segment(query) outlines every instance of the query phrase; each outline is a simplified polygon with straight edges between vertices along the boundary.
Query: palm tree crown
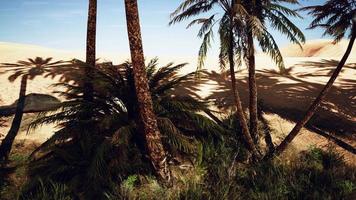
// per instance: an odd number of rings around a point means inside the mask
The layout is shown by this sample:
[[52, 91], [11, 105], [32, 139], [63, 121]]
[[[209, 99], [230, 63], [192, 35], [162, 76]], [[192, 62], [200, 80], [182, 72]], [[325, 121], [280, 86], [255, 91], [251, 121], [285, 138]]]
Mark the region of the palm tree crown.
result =
[[[236, 38], [235, 44], [237, 59], [245, 55], [247, 50], [246, 45], [246, 39], [247, 31], [251, 32], [261, 48], [263, 52], [268, 53], [277, 64], [280, 69], [284, 69], [283, 59], [276, 42], [271, 34], [268, 30], [268, 26], [286, 35], [290, 41], [301, 46], [301, 42], [305, 42], [305, 38], [303, 34], [299, 29], [288, 17], [301, 17], [296, 11], [282, 5], [282, 3], [294, 4], [298, 4], [298, 0], [257, 0], [253, 1], [249, 0], [185, 0], [171, 15], [172, 19], [170, 24], [174, 24], [201, 14], [216, 12], [209, 17], [195, 19], [187, 26], [188, 28], [195, 24], [201, 24], [201, 28], [199, 31], [198, 36], [204, 39], [199, 51], [199, 60], [198, 67], [203, 66], [205, 57], [213, 35], [213, 29], [214, 25], [219, 24], [220, 45], [220, 58], [222, 65], [227, 58], [228, 41], [227, 40], [227, 29], [233, 26]], [[221, 16], [218, 15], [223, 11]]]
[[329, 35], [334, 37], [334, 43], [339, 41], [346, 36], [350, 38], [352, 34], [355, 34], [356, 30], [355, 26], [356, 22], [356, 1], [352, 0], [328, 0], [325, 4], [321, 5], [311, 6], [302, 8], [301, 10], [308, 11], [308, 14], [313, 16], [314, 19], [308, 28], [313, 29], [319, 27], [325, 29], [324, 35]]
[[247, 0], [242, 0], [237, 2], [239, 2], [240, 6], [237, 6], [236, 12], [241, 17], [245, 24], [244, 34], [252, 34], [254, 39], [256, 40], [262, 51], [270, 55], [271, 57], [276, 63], [281, 71], [283, 71], [285, 66], [284, 65], [283, 58], [280, 51], [278, 46], [273, 36], [269, 31], [269, 27], [281, 33], [286, 36], [291, 42], [299, 45], [300, 47], [302, 42], [305, 42], [305, 38], [302, 32], [288, 17], [294, 17], [301, 18], [297, 11], [290, 9], [282, 4], [291, 4], [293, 5], [298, 4], [298, 0], [253, 0], [255, 1]]

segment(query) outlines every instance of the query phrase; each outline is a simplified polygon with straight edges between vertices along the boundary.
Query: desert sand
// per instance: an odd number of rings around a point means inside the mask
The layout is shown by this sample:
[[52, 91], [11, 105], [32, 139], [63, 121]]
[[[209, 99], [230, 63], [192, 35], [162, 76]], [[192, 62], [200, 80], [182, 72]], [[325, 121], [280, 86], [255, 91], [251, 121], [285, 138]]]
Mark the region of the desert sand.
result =
[[[290, 45], [281, 49], [284, 56], [286, 67], [289, 71], [289, 75], [281, 75], [277, 72], [278, 68], [269, 57], [261, 53], [256, 56], [256, 63], [258, 74], [259, 96], [266, 108], [267, 117], [278, 130], [279, 134], [287, 134], [292, 127], [294, 122], [301, 116], [326, 82], [347, 47], [347, 41], [342, 41], [335, 46], [328, 40], [313, 40], [306, 43], [302, 50], [296, 45]], [[356, 148], [355, 136], [356, 124], [356, 47], [355, 47], [344, 69], [337, 80], [334, 87], [314, 119], [312, 124], [328, 133], [336, 135]], [[233, 101], [229, 93], [230, 87], [228, 77], [220, 74], [220, 69], [215, 58], [206, 63], [206, 76], [201, 79], [199, 85], [190, 85], [190, 90], [198, 94], [197, 98], [205, 99], [224, 112], [230, 110]], [[52, 57], [56, 60], [68, 60], [74, 58], [83, 59], [84, 53], [57, 50], [30, 45], [7, 43], [0, 42], [0, 63], [13, 62], [38, 56], [43, 57]], [[18, 98], [19, 84], [20, 79], [11, 84], [8, 80], [9, 74], [0, 73], [0, 96], [2, 106], [11, 104]], [[42, 142], [52, 135], [55, 129], [53, 125], [45, 126], [26, 136], [26, 126], [35, 115], [27, 114], [23, 123], [23, 127], [16, 140], [31, 140]], [[312, 145], [323, 146], [333, 144], [323, 137], [305, 129], [294, 141], [299, 150], [304, 150]], [[53, 88], [50, 84], [57, 83], [59, 79], [38, 78], [28, 83], [27, 94], [33, 93], [52, 94]], [[242, 66], [237, 73], [239, 81], [238, 85], [243, 101], [245, 108], [248, 96], [247, 89], [247, 70]], [[187, 73], [195, 70], [196, 58], [176, 58], [176, 63], [191, 62], [181, 73]], [[116, 63], [127, 60], [128, 56], [117, 57], [113, 54], [98, 55], [105, 60], [112, 60]], [[347, 158], [351, 161], [355, 159], [355, 155], [344, 151]], [[163, 65], [172, 60], [163, 57], [159, 63]], [[9, 127], [0, 129], [0, 133], [5, 134]], [[279, 135], [274, 142], [278, 143]]]
[[[317, 40], [312, 40], [303, 45], [303, 49], [302, 49], [297, 45], [289, 45], [281, 49], [283, 56], [288, 57], [320, 57], [329, 58], [327, 57], [341, 58], [343, 55], [345, 51], [348, 44], [348, 40], [343, 40], [335, 44], [332, 43], [332, 41], [325, 39], [319, 39]], [[351, 57], [355, 57], [356, 55], [356, 49], [354, 48], [351, 53]]]

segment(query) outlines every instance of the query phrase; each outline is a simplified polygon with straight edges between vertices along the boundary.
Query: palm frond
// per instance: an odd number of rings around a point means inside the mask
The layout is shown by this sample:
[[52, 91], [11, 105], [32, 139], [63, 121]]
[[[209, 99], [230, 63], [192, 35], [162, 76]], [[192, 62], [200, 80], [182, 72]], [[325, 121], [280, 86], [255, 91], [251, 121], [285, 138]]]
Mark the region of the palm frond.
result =
[[278, 46], [273, 37], [268, 31], [264, 31], [263, 35], [262, 36], [259, 40], [259, 41], [262, 51], [268, 53], [277, 65], [279, 68], [280, 72], [284, 72], [285, 68], [283, 57], [280, 51]]
[[202, 13], [205, 13], [211, 10], [215, 4], [219, 2], [218, 0], [185, 0], [171, 15], [171, 21], [168, 23], [171, 25], [182, 21], [191, 17], [193, 17]]
[[211, 29], [205, 34], [204, 34], [202, 43], [199, 50], [198, 56], [198, 60], [197, 71], [201, 70], [204, 66], [206, 57], [208, 50], [211, 46], [211, 42], [213, 35], [213, 30]]
[[304, 7], [299, 10], [303, 11], [307, 11], [308, 14], [314, 17], [313, 21], [310, 24], [309, 28], [311, 29], [320, 28], [324, 29], [324, 35], [329, 35], [333, 37], [335, 43], [340, 41], [344, 37], [345, 37], [347, 33], [352, 34], [356, 34], [352, 29], [355, 26], [356, 22], [353, 22], [353, 19], [356, 15], [356, 5], [355, 1], [351, 0], [330, 0], [321, 5], [310, 6]]
[[194, 153], [196, 150], [196, 146], [194, 140], [194, 138], [190, 138], [181, 133], [181, 132], [174, 124], [170, 119], [166, 118], [157, 118], [158, 123], [159, 127], [160, 130], [163, 135], [162, 139], [164, 143], [168, 144], [169, 148], [172, 148], [173, 152], [178, 150], [187, 153]]

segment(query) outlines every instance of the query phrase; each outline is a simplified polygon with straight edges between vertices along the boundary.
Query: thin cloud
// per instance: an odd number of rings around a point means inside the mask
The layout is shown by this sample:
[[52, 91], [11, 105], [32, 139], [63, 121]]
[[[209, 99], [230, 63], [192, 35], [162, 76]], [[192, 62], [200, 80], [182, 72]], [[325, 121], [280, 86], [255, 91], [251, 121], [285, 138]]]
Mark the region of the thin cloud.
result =
[[29, 20], [23, 20], [21, 23], [26, 26], [34, 26], [42, 24], [41, 23], [41, 21], [39, 20], [33, 19], [31, 20], [27, 19]]
[[14, 8], [0, 8], [0, 12], [9, 12], [16, 11], [16, 9]]
[[21, 4], [24, 6], [36, 6], [43, 5], [47, 5], [50, 3], [47, 1], [33, 1], [27, 0], [29, 1], [25, 1]]
[[[157, 25], [151, 24], [153, 25], [146, 24], [148, 25], [142, 24], [141, 27], [142, 29], [149, 28], [163, 28], [165, 27], [161, 25]], [[106, 28], [111, 28], [115, 29], [120, 28], [124, 28], [128, 27], [125, 25], [121, 25], [113, 24], [111, 25], [107, 25], [103, 27]]]
[[79, 17], [87, 15], [85, 14], [87, 13], [83, 10], [79, 10], [79, 9], [77, 10], [70, 10], [63, 12], [53, 12], [44, 14], [44, 17], [53, 18], [51, 19], [59, 20], [66, 19], [74, 17]]
[[103, 27], [105, 28], [126, 28], [126, 25], [118, 25], [114, 24], [112, 25], [107, 25]]

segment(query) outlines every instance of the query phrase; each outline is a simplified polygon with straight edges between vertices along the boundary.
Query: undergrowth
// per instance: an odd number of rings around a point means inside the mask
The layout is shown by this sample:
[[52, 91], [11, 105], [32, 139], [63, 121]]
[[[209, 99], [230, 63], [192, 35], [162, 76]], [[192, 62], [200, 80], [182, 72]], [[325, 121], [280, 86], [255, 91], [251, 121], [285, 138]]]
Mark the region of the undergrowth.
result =
[[[206, 151], [204, 161], [198, 165], [185, 168], [177, 166], [172, 169], [173, 174], [177, 176], [173, 187], [162, 187], [157, 181], [154, 176], [148, 175], [135, 174], [129, 176], [118, 185], [113, 185], [114, 191], [103, 195], [109, 200], [120, 199], [161, 199], [167, 200], [180, 199], [190, 200], [201, 199], [207, 200], [234, 199], [351, 199], [356, 190], [356, 173], [355, 168], [347, 165], [341, 156], [331, 149], [323, 150], [319, 148], [313, 147], [309, 150], [304, 152], [298, 157], [287, 164], [281, 160], [275, 159], [274, 161], [256, 164], [248, 164], [241, 161], [233, 163], [232, 158], [236, 158], [240, 156], [236, 151], [223, 145], [217, 145]], [[69, 190], [68, 185], [40, 181], [40, 187], [25, 196], [21, 199], [38, 200], [66, 200], [79, 198]], [[8, 192], [15, 192], [14, 188], [7, 186]], [[2, 195], [7, 192], [2, 190]], [[14, 154], [14, 159], [18, 156]], [[7, 194], [8, 197], [12, 196]]]

